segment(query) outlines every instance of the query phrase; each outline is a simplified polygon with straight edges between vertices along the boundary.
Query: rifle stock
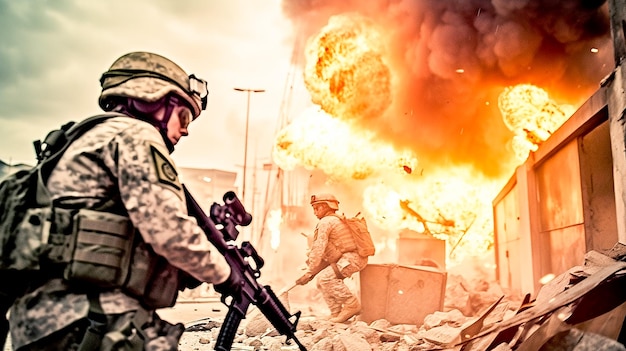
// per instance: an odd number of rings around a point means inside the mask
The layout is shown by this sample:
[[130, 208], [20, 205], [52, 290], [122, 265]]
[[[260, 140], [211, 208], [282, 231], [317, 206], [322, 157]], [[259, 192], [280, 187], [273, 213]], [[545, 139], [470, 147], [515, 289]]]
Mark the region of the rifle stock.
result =
[[[228, 311], [216, 342], [215, 350], [223, 351], [230, 350], [240, 323], [245, 316], [250, 305], [255, 304], [278, 332], [287, 337], [287, 341], [292, 340], [296, 343], [301, 351], [307, 350], [296, 337], [295, 333], [300, 313], [290, 314], [272, 290], [269, 285], [261, 285], [257, 280], [260, 276], [260, 270], [264, 264], [263, 260], [258, 254], [252, 244], [246, 241], [242, 243], [240, 248], [232, 243], [238, 237], [237, 225], [247, 226], [251, 221], [251, 217], [233, 192], [227, 192], [224, 196], [224, 205], [213, 203], [211, 210], [211, 217], [207, 216], [189, 192], [185, 185], [183, 187], [187, 201], [188, 213], [195, 218], [209, 240], [225, 258], [231, 269], [240, 279], [240, 290], [237, 294], [231, 293], [221, 295], [221, 301], [229, 307]], [[246, 258], [251, 258], [255, 263], [254, 268]]]

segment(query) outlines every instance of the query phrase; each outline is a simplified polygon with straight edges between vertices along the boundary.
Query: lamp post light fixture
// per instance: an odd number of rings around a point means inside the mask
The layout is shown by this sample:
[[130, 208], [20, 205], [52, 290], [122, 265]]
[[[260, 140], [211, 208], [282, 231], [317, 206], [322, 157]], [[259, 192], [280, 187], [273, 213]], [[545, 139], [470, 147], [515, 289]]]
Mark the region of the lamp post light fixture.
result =
[[242, 187], [242, 194], [241, 198], [244, 205], [245, 205], [246, 183], [247, 158], [248, 146], [249, 115], [250, 105], [250, 99], [251, 93], [261, 93], [266, 91], [262, 89], [233, 88], [236, 91], [243, 92], [247, 92], [247, 107], [246, 114], [245, 133], [244, 156]]

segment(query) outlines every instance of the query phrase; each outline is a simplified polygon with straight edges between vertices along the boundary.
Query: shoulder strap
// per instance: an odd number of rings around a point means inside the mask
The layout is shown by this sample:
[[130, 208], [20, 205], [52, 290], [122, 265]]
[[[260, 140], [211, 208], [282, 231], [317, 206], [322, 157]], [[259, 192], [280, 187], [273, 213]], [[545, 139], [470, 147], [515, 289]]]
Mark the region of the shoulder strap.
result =
[[96, 125], [110, 118], [116, 117], [127, 116], [120, 113], [111, 112], [93, 116], [79, 122], [70, 122], [62, 126], [60, 129], [52, 131], [46, 136], [43, 143], [38, 141], [34, 142], [37, 153], [38, 164], [36, 166], [38, 174], [37, 189], [37, 203], [43, 206], [48, 205], [50, 201], [49, 194], [45, 185], [50, 174], [57, 163], [70, 144]]
[[338, 218], [342, 220], [342, 221], [346, 219], [346, 216], [345, 215], [341, 215], [336, 213], [331, 213], [330, 216], [333, 216]]
[[347, 219], [349, 219], [344, 215], [346, 214], [342, 214], [332, 213], [331, 216], [338, 217], [336, 218], [340, 219], [343, 224], [347, 226], [350, 230], [351, 231], [353, 231], [352, 227], [349, 224]]

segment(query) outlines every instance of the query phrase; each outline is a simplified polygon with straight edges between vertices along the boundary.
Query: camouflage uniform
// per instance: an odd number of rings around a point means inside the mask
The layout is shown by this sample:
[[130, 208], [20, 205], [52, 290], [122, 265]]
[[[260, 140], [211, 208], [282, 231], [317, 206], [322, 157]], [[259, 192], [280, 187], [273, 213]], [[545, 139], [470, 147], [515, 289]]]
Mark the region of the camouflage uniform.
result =
[[330, 310], [332, 316], [338, 315], [342, 309], [343, 304], [350, 299], [356, 298], [344, 282], [344, 279], [361, 270], [367, 265], [368, 258], [360, 256], [355, 251], [341, 252], [332, 252], [338, 247], [345, 247], [351, 245], [335, 242], [343, 240], [342, 238], [350, 237], [349, 229], [335, 214], [329, 214], [320, 219], [315, 229], [313, 242], [307, 258], [307, 274], [311, 274], [316, 271], [316, 268], [324, 265], [324, 262], [336, 262], [321, 270], [317, 275], [317, 286], [320, 290], [324, 299]]
[[[48, 187], [52, 199], [76, 204], [77, 208], [90, 207], [107, 200], [118, 197], [126, 210], [130, 219], [146, 243], [150, 245], [156, 254], [165, 257], [170, 263], [201, 281], [219, 283], [229, 278], [230, 270], [224, 258], [207, 239], [193, 218], [188, 216], [184, 196], [175, 166], [170, 157], [162, 136], [156, 128], [150, 124], [130, 117], [115, 117], [96, 126], [72, 144], [63, 156], [49, 178]], [[75, 291], [61, 279], [51, 279], [38, 289], [18, 299], [12, 307], [10, 313], [11, 337], [14, 349], [39, 341], [46, 341], [53, 333], [66, 328], [78, 328], [78, 333], [83, 332], [90, 305], [88, 295]], [[122, 320], [139, 308], [139, 301], [118, 289], [98, 293], [98, 299], [105, 315], [116, 315]]]

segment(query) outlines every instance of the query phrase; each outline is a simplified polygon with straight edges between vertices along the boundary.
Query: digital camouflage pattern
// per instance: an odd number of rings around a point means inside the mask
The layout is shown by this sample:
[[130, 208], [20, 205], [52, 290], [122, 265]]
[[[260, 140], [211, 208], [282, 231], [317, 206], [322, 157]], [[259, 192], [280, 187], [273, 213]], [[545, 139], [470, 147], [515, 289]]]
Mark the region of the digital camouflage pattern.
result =
[[159, 78], [151, 77], [139, 77], [130, 79], [130, 76], [117, 75], [105, 76], [102, 82], [102, 92], [99, 100], [101, 108], [105, 108], [103, 104], [107, 97], [112, 96], [120, 96], [134, 98], [148, 102], [153, 102], [157, 101], [169, 93], [174, 93], [186, 100], [189, 105], [193, 108], [195, 118], [200, 115], [202, 103], [199, 97], [193, 94], [189, 94], [190, 88], [190, 82], [188, 74], [180, 67], [176, 64], [168, 59], [157, 54], [146, 52], [132, 52], [121, 57], [110, 67], [109, 71], [118, 70], [142, 70], [156, 72], [172, 79], [175, 84]]
[[[50, 177], [47, 185], [52, 199], [81, 207], [91, 207], [119, 196], [133, 224], [156, 253], [166, 258], [170, 263], [201, 281], [218, 284], [226, 280], [230, 273], [230, 268], [223, 257], [208, 240], [193, 217], [188, 216], [181, 185], [176, 172], [176, 168], [157, 129], [148, 123], [127, 117], [116, 117], [99, 124], [73, 143], [64, 154]], [[18, 299], [11, 309], [11, 337], [14, 345], [27, 345], [86, 316], [90, 305], [85, 295], [74, 294], [55, 279], [32, 293]], [[122, 313], [138, 308], [138, 301], [118, 290], [102, 293], [99, 300], [106, 314]]]
[[[328, 250], [329, 246], [334, 246], [341, 247], [344, 243], [333, 242], [334, 238], [340, 239], [346, 236], [336, 235], [338, 231], [344, 231], [350, 237], [351, 235], [346, 225], [337, 217], [333, 215], [328, 215], [320, 219], [315, 229], [313, 242], [309, 251], [307, 260], [308, 272], [314, 271], [315, 267], [319, 267], [329, 254]], [[354, 296], [343, 280], [343, 278], [338, 278], [332, 266], [328, 266], [319, 272], [317, 276], [317, 285], [332, 314], [338, 313], [341, 309], [343, 303], [350, 298]], [[369, 258], [360, 256], [355, 252], [343, 252], [336, 262], [337, 268], [345, 278], [349, 277], [353, 274], [363, 269], [367, 264]]]
[[[342, 305], [350, 298], [355, 296], [345, 283], [343, 279], [338, 278], [332, 267], [329, 266], [323, 269], [317, 276], [316, 284], [321, 293], [324, 300], [333, 316], [342, 310]], [[346, 278], [363, 269], [367, 263], [367, 259], [353, 252], [343, 254], [337, 263], [337, 265], [342, 275]]]
[[335, 263], [344, 252], [356, 251], [356, 247], [350, 231], [349, 227], [342, 222], [339, 218], [332, 214], [321, 218], [316, 227], [314, 233], [314, 238], [309, 255], [310, 267], [317, 267], [324, 260], [329, 263]]
[[[23, 220], [18, 227], [18, 232], [15, 237], [15, 249], [10, 252], [10, 260], [11, 264], [10, 268], [18, 270], [39, 270], [39, 255], [42, 248], [42, 242], [46, 241], [46, 234], [43, 232], [48, 229], [43, 225], [50, 217], [50, 208], [45, 208], [40, 208], [28, 209], [24, 217], [27, 220]], [[38, 220], [33, 220], [34, 216]]]
[[89, 308], [89, 302], [86, 295], [68, 293], [56, 293], [67, 289], [61, 279], [54, 279], [47, 284], [45, 293], [42, 288], [25, 296], [12, 306], [9, 317], [11, 337], [11, 342], [14, 349], [24, 346], [73, 323], [87, 316]]

